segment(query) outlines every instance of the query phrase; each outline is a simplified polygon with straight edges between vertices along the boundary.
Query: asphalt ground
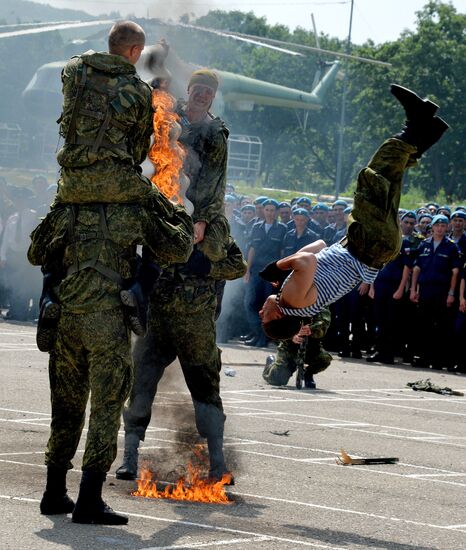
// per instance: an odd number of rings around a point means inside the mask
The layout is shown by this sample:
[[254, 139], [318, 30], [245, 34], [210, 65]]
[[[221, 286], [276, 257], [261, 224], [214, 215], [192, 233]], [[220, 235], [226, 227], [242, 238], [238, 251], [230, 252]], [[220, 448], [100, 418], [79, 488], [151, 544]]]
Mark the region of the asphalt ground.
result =
[[[119, 453], [105, 484], [104, 493], [109, 505], [130, 517], [126, 527], [75, 525], [68, 516], [41, 516], [38, 509], [45, 482], [44, 452], [50, 418], [46, 355], [35, 349], [35, 327], [0, 321], [0, 549], [173, 549], [177, 548], [296, 549], [301, 548], [466, 549], [466, 398], [416, 392], [406, 387], [407, 382], [430, 376], [433, 382], [466, 392], [466, 377], [397, 365], [385, 366], [336, 358], [329, 369], [317, 377], [318, 390], [296, 390], [292, 384], [284, 389], [269, 387], [262, 381], [261, 372], [268, 350], [251, 350], [241, 345], [223, 346], [224, 365], [235, 370], [235, 376], [222, 375], [222, 393], [227, 417], [225, 447], [235, 472], [236, 485], [228, 491], [234, 502], [229, 505], [192, 503], [131, 497], [136, 483], [117, 481], [113, 475], [121, 460], [124, 433], [119, 436]], [[181, 447], [191, 448], [192, 430], [191, 403], [177, 364], [168, 369], [157, 399], [150, 428], [141, 450], [143, 459], [168, 478], [185, 459]], [[354, 456], [399, 456], [399, 464], [340, 466], [335, 461], [341, 447]], [[67, 482], [70, 496], [77, 496], [85, 432]]]

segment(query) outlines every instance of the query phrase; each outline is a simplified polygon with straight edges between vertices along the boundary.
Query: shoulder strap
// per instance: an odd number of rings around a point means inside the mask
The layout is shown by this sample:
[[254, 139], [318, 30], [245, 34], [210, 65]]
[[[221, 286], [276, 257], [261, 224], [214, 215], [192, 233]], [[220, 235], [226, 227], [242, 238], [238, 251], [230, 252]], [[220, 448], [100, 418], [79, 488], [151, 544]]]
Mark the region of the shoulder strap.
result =
[[75, 98], [73, 108], [71, 119], [67, 134], [65, 138], [65, 141], [72, 144], [76, 143], [76, 122], [82, 97], [87, 79], [87, 66], [82, 60], [78, 66], [76, 76], [77, 89]]

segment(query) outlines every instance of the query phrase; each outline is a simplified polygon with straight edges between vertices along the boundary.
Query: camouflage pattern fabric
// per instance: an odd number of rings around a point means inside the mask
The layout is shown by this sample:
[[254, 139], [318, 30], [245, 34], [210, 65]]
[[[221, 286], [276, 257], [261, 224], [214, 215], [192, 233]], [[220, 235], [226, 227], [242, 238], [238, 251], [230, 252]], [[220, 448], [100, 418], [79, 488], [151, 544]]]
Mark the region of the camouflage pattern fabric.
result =
[[193, 123], [188, 123], [185, 114], [185, 103], [180, 101], [175, 109], [181, 118], [182, 128], [182, 133], [179, 140], [187, 152], [184, 167], [184, 171], [190, 179], [190, 184], [185, 196], [194, 204], [193, 222], [203, 221], [207, 223], [203, 242], [199, 243], [199, 249], [212, 261], [219, 261], [226, 257], [224, 246], [228, 239], [230, 230], [228, 222], [223, 215], [228, 153], [227, 140], [229, 132], [220, 118], [215, 118], [209, 114], [209, 120]]
[[90, 393], [91, 403], [91, 411], [82, 468], [107, 473], [117, 454], [117, 437], [123, 405], [129, 394], [132, 380], [132, 363], [130, 351], [130, 334], [125, 325], [121, 308], [107, 310], [79, 315], [64, 313], [59, 322], [57, 340], [54, 350], [50, 353], [49, 372], [52, 410], [51, 433], [48, 441], [45, 462], [49, 466], [69, 469], [73, 467], [71, 461], [76, 451], [81, 435], [85, 419], [86, 406]]
[[213, 218], [210, 223], [207, 224], [203, 241], [197, 244], [199, 250], [205, 254], [212, 262], [218, 262], [225, 259], [227, 256], [227, 247], [230, 235], [230, 226], [225, 216], [221, 214]]
[[[107, 267], [117, 272], [124, 280], [134, 276], [136, 245], [143, 245], [147, 246], [154, 261], [163, 267], [176, 262], [185, 262], [192, 251], [193, 228], [191, 218], [182, 207], [174, 206], [158, 192], [155, 199], [147, 200], [140, 204], [110, 204], [105, 208], [108, 227], [112, 240], [104, 239], [101, 231], [99, 209], [98, 205], [81, 205], [77, 211], [74, 236], [68, 234], [73, 208], [69, 206], [56, 208], [50, 212], [31, 235], [32, 242], [28, 252], [29, 261], [34, 265], [50, 266], [63, 263], [65, 270], [73, 265], [77, 258], [78, 263], [96, 259]], [[58, 293], [63, 312], [85, 313], [114, 308], [120, 304], [119, 285], [92, 268], [87, 268], [63, 278]]]
[[[331, 315], [330, 310], [326, 308], [316, 315], [311, 322], [311, 328], [312, 334], [308, 338], [305, 350], [304, 365], [305, 363], [305, 372], [313, 375], [323, 371], [329, 366], [332, 360], [332, 356], [322, 348], [322, 339], [326, 333], [331, 321]], [[264, 380], [270, 385], [281, 386], [287, 385], [289, 380], [297, 368], [301, 346], [292, 342], [292, 340], [279, 341], [277, 349], [277, 354], [274, 362], [266, 366], [262, 374]]]
[[398, 255], [401, 244], [401, 233], [398, 214], [403, 174], [406, 168], [417, 163], [411, 155], [417, 151], [415, 147], [395, 138], [390, 138], [384, 142], [364, 169], [359, 173], [352, 212], [350, 216], [346, 239], [348, 250], [356, 257], [365, 264], [371, 267], [380, 268]]
[[[153, 186], [149, 180], [141, 175], [137, 169], [144, 159], [149, 148], [152, 126], [151, 88], [138, 77], [134, 66], [121, 56], [100, 52], [89, 51], [82, 55], [71, 59], [65, 66], [62, 72], [63, 94], [63, 111], [60, 121], [60, 135], [65, 139], [65, 143], [58, 153], [57, 160], [61, 167], [61, 176], [58, 183], [57, 201], [67, 203], [106, 202], [129, 202], [143, 198], [152, 193]], [[86, 83], [78, 107], [79, 111], [73, 132], [72, 116], [78, 87], [84, 65], [86, 69]], [[91, 143], [97, 139], [107, 111], [112, 120], [102, 135], [102, 145], [95, 150], [91, 145], [83, 144], [82, 140]]]
[[158, 384], [166, 368], [178, 357], [185, 380], [194, 401], [214, 406], [221, 411], [223, 410], [219, 389], [221, 363], [220, 352], [216, 345], [214, 317], [216, 305], [215, 286], [213, 282], [195, 286], [188, 283], [177, 284], [174, 278], [170, 281], [165, 278], [159, 284], [151, 298], [149, 329], [145, 338], [138, 338], [134, 348], [135, 379], [129, 402], [124, 412], [125, 433], [136, 432], [142, 441], [151, 417], [152, 407]]

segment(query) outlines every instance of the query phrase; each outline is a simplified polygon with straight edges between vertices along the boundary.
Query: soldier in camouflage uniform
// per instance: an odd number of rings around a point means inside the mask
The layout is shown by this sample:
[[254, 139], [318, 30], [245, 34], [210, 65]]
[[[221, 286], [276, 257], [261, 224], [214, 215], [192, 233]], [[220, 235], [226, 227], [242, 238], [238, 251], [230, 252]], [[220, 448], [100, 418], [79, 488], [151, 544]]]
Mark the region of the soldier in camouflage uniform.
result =
[[72, 512], [74, 503], [66, 496], [65, 477], [77, 448], [84, 424], [86, 404], [91, 393], [89, 428], [82, 467], [83, 475], [79, 496], [73, 514], [73, 521], [81, 523], [98, 523], [119, 524], [127, 522], [127, 518], [114, 514], [101, 500], [102, 483], [117, 453], [117, 437], [123, 405], [129, 393], [132, 380], [131, 342], [129, 330], [125, 321], [119, 294], [125, 280], [133, 276], [137, 245], [145, 245], [160, 265], [186, 261], [192, 249], [192, 221], [183, 209], [172, 205], [160, 194], [139, 204], [63, 206], [54, 208], [33, 233], [28, 258], [32, 264], [47, 266], [61, 262], [64, 277], [56, 291], [61, 308], [56, 342], [50, 354], [49, 370], [52, 408], [51, 432], [46, 451], [47, 485], [41, 504], [41, 512], [47, 514]]
[[[316, 388], [313, 376], [325, 370], [330, 364], [332, 360], [332, 356], [322, 348], [322, 340], [326, 333], [331, 321], [330, 309], [326, 308], [311, 319], [303, 320], [304, 325], [309, 325], [310, 329], [310, 335], [306, 337], [304, 357], [303, 358], [305, 368], [304, 373], [304, 383], [305, 387], [312, 389]], [[302, 344], [295, 343], [292, 339], [279, 342], [277, 350], [277, 357], [271, 355], [267, 357], [266, 366], [262, 374], [264, 379], [268, 384], [276, 386], [286, 386], [290, 378], [297, 369], [298, 365], [300, 349]]]
[[[118, 430], [122, 408], [130, 389], [132, 374], [129, 333], [123, 313], [120, 292], [135, 273], [136, 261], [136, 245], [145, 245], [152, 258], [162, 266], [187, 260], [192, 249], [192, 220], [182, 208], [172, 206], [150, 183], [139, 175], [139, 165], [146, 153], [152, 128], [150, 89], [136, 76], [134, 66], [144, 46], [144, 31], [133, 22], [118, 22], [109, 34], [109, 54], [89, 52], [69, 62], [63, 72], [64, 106], [60, 130], [66, 141], [58, 156], [62, 169], [56, 206], [32, 235], [29, 260], [55, 276], [57, 304], [44, 302], [46, 310], [54, 312], [61, 308], [56, 339], [50, 354], [50, 380], [52, 399], [52, 416], [51, 433], [46, 454], [47, 486], [41, 504], [41, 513], [48, 514], [73, 512], [73, 521], [80, 523], [125, 524], [128, 519], [115, 513], [102, 501], [101, 492], [105, 475], [116, 455]], [[75, 507], [66, 494], [66, 477], [81, 434], [89, 391], [91, 395], [91, 414], [79, 496]], [[45, 323], [57, 319], [45, 316]]]
[[219, 480], [226, 471], [223, 453], [223, 434], [225, 417], [219, 392], [221, 362], [220, 351], [216, 345], [216, 338], [214, 316], [217, 303], [215, 288], [215, 281], [242, 277], [247, 269], [240, 250], [234, 241], [230, 239], [226, 259], [212, 264], [199, 250], [195, 251], [187, 263], [174, 266], [164, 271], [151, 298], [149, 329], [145, 338], [138, 338], [134, 349], [135, 379], [129, 402], [124, 412], [125, 436], [125, 451], [123, 463], [117, 470], [117, 479], [135, 479], [137, 474], [138, 448], [140, 440], [144, 440], [146, 430], [151, 418], [152, 406], [159, 382], [167, 366], [178, 358], [193, 401], [197, 428], [201, 437], [207, 438], [210, 461], [210, 478]]
[[188, 86], [188, 102], [179, 101], [176, 109], [183, 131], [178, 141], [186, 148], [187, 154], [184, 170], [191, 182], [185, 196], [194, 204], [193, 218], [195, 235], [195, 243], [199, 243], [199, 248], [213, 263], [226, 258], [225, 245], [228, 241], [229, 233], [229, 226], [224, 214], [224, 203], [227, 167], [227, 140], [229, 132], [224, 123], [219, 117], [214, 117], [209, 111], [219, 84], [217, 74], [205, 68], [192, 73]]

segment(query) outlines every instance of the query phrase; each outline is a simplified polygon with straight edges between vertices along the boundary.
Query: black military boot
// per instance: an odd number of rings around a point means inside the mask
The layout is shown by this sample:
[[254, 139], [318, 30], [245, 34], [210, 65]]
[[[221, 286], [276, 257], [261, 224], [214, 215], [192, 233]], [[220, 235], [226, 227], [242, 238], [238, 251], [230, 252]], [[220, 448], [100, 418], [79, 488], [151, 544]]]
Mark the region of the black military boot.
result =
[[137, 476], [138, 464], [138, 449], [140, 440], [138, 435], [134, 433], [126, 433], [125, 436], [124, 455], [122, 464], [116, 471], [116, 478], [123, 480], [135, 480]]
[[225, 485], [231, 486], [235, 484], [234, 478], [227, 468], [225, 462], [223, 450], [223, 436], [219, 437], [208, 437], [207, 440], [209, 455], [209, 461], [210, 465], [209, 474], [209, 479], [213, 481], [220, 481], [225, 474], [229, 474], [229, 480]]
[[47, 476], [46, 489], [40, 503], [40, 513], [46, 515], [67, 514], [73, 512], [74, 507], [74, 503], [67, 494], [66, 481], [67, 469], [52, 467], [54, 466], [47, 466]]
[[142, 259], [138, 264], [135, 277], [131, 282], [128, 288], [120, 291], [120, 298], [125, 308], [125, 312], [131, 329], [137, 336], [145, 336], [147, 329], [147, 322], [149, 303], [149, 297], [161, 273], [161, 269], [155, 263]]
[[113, 511], [102, 499], [102, 489], [106, 476], [105, 472], [97, 472], [84, 470], [82, 476], [78, 498], [73, 512], [72, 519], [73, 523], [90, 524], [115, 525], [126, 525], [128, 522], [128, 517], [124, 516]]
[[420, 113], [424, 117], [433, 117], [438, 109], [438, 105], [427, 99], [423, 99], [416, 94], [415, 92], [397, 84], [391, 84], [390, 89], [391, 92], [402, 105], [404, 107], [406, 114], [408, 120], [414, 120]]
[[220, 481], [225, 473], [230, 473], [231, 479], [227, 485], [234, 485], [234, 478], [228, 470], [225, 464], [223, 449], [223, 439], [225, 416], [222, 409], [212, 404], [198, 401], [193, 399], [195, 414], [196, 426], [200, 436], [207, 438], [210, 468], [209, 473], [209, 478], [213, 481]]
[[392, 83], [390, 91], [396, 97], [403, 107], [406, 114], [406, 122], [401, 132], [393, 136], [416, 147], [417, 151], [413, 156], [419, 158], [433, 145], [438, 141], [449, 126], [444, 120], [434, 115], [438, 108], [436, 104], [428, 100], [422, 99], [412, 91]]
[[304, 384], [305, 388], [310, 389], [316, 389], [316, 384], [312, 373], [307, 373], [307, 371], [305, 371], [304, 376]]

